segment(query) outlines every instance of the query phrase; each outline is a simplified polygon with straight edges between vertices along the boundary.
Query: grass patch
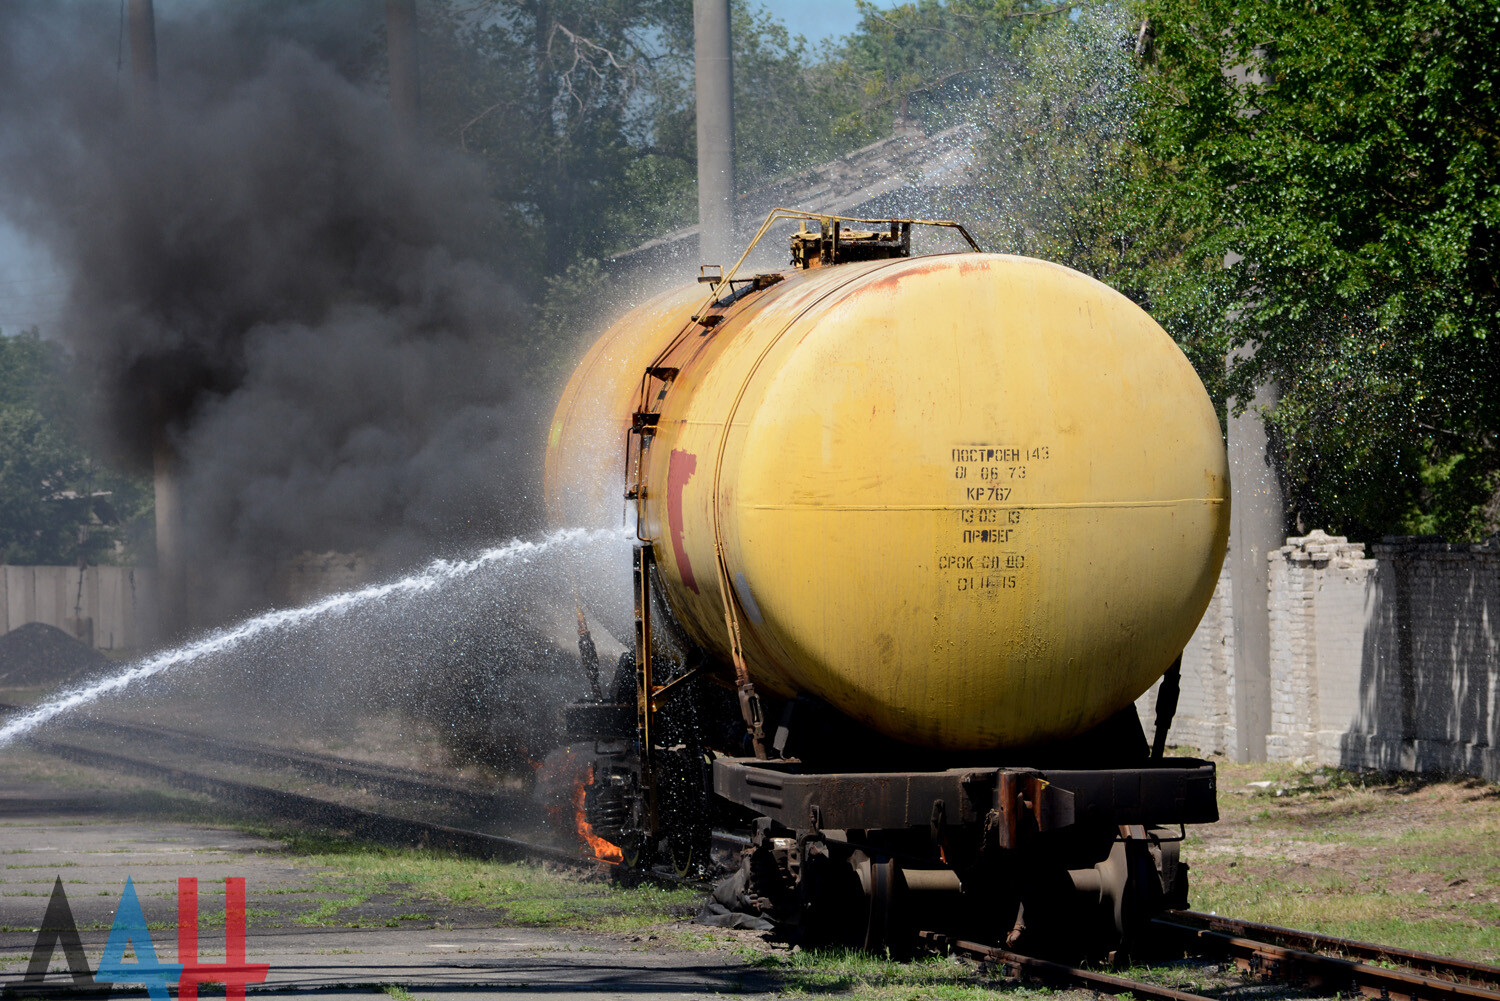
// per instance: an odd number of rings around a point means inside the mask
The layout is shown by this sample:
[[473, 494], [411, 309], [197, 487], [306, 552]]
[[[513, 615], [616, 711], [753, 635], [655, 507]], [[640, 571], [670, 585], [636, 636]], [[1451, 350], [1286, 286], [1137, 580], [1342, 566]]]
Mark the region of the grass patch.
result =
[[911, 1001], [918, 998], [940, 1001], [975, 1001], [1002, 998], [1023, 1001], [1028, 998], [1055, 997], [1057, 993], [1043, 988], [1020, 987], [1001, 981], [987, 981], [970, 965], [951, 958], [931, 957], [908, 962], [902, 962], [849, 950], [811, 950], [759, 957], [752, 965], [781, 979], [781, 994], [794, 997], [835, 994], [879, 1001]]
[[318, 927], [345, 926], [349, 923], [336, 920], [342, 912], [366, 903], [369, 898], [368, 894], [351, 893], [350, 895], [324, 900], [311, 910], [298, 915], [293, 919], [297, 924]]
[[[689, 889], [663, 889], [651, 886], [626, 887], [608, 879], [542, 865], [488, 862], [425, 849], [405, 849], [350, 842], [321, 835], [262, 831], [285, 842], [284, 850], [323, 870], [315, 877], [319, 892], [339, 895], [295, 919], [302, 924], [340, 923], [339, 913], [364, 903], [376, 895], [393, 895], [404, 901], [425, 901], [492, 911], [496, 923], [547, 928], [584, 928], [603, 931], [632, 931], [695, 912], [701, 904], [702, 892]], [[413, 911], [394, 915], [394, 920], [434, 920], [430, 913]]]
[[424, 913], [416, 912], [418, 913], [407, 913], [394, 915], [388, 919], [385, 923], [387, 927], [400, 927], [403, 922], [410, 921], [433, 922], [432, 916]]
[[[100, 806], [112, 814], [234, 830], [278, 842], [277, 854], [295, 855], [305, 875], [298, 886], [274, 889], [291, 909], [279, 915], [284, 922], [312, 926], [355, 927], [418, 920], [447, 921], [439, 907], [446, 905], [486, 912], [465, 917], [481, 923], [628, 933], [696, 912], [704, 896], [700, 891], [642, 886], [632, 888], [584, 873], [540, 865], [488, 862], [422, 849], [378, 846], [310, 831], [293, 823], [274, 821], [208, 797], [156, 788], [144, 782], [122, 782], [118, 776], [37, 755], [27, 757], [38, 781], [63, 786], [70, 781], [100, 790]], [[207, 887], [199, 924], [205, 928], [223, 925], [222, 906], [213, 906]], [[49, 870], [76, 863], [27, 864], [18, 859], [7, 868]]]
[[1220, 760], [1220, 824], [1191, 830], [1183, 855], [1192, 867], [1191, 895], [1193, 907], [1242, 918], [1490, 963], [1500, 962], [1500, 796], [1500, 787], [1469, 778], [1445, 779], [1405, 775], [1386, 776], [1279, 764], [1240, 765]]

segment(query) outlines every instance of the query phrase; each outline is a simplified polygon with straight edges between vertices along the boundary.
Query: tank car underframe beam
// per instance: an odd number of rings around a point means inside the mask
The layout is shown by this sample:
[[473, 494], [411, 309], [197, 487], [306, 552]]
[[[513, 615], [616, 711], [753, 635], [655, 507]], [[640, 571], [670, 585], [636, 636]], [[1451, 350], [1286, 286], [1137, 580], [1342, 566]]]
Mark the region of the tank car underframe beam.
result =
[[801, 772], [797, 761], [718, 757], [713, 764], [714, 793], [793, 830], [807, 828], [813, 816], [818, 828], [890, 830], [929, 826], [938, 815], [945, 825], [956, 827], [981, 822], [995, 827], [1000, 847], [1015, 847], [1025, 814], [1030, 816], [1025, 826], [1042, 833], [1081, 824], [1114, 826], [1212, 823], [1217, 820], [1215, 765], [1193, 758], [1164, 758], [1142, 767], [1110, 769], [955, 768], [942, 771], [831, 773]]

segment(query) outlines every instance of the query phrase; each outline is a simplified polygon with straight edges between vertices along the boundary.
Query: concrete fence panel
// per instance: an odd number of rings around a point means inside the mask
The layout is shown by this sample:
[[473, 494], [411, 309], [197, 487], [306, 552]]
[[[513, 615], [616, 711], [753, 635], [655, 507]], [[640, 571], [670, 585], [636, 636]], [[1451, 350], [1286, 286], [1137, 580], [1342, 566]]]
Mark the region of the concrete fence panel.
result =
[[78, 567], [0, 565], [0, 633], [35, 621], [51, 625], [100, 650], [130, 651], [143, 649], [149, 641], [154, 620], [154, 607], [151, 601], [151, 572], [140, 568], [116, 566]]
[[[1207, 611], [1184, 651], [1178, 708], [1169, 736], [1174, 743], [1195, 748], [1205, 753], [1224, 754], [1233, 745], [1235, 728], [1232, 697], [1233, 665], [1235, 653], [1231, 567], [1226, 561]], [[1136, 703], [1149, 740], [1154, 730], [1158, 681]]]

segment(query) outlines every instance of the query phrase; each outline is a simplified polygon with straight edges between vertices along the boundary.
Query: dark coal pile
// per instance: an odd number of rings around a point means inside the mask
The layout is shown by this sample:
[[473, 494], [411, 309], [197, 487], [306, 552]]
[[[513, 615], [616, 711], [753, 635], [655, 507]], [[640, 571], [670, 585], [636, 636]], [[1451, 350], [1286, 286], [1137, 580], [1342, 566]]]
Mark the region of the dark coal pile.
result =
[[53, 626], [41, 623], [28, 623], [0, 636], [0, 685], [16, 688], [52, 685], [79, 679], [96, 672], [112, 663], [109, 658]]

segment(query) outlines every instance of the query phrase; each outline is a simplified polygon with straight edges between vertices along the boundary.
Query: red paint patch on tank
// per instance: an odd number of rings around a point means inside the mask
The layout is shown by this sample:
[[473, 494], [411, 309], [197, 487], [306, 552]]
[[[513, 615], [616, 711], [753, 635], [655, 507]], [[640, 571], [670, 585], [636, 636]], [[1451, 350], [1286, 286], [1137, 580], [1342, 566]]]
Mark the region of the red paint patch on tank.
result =
[[668, 473], [667, 519], [674, 555], [683, 583], [696, 594], [699, 590], [683, 542], [683, 490], [696, 469], [697, 462], [695, 454], [673, 448], [670, 454]]

